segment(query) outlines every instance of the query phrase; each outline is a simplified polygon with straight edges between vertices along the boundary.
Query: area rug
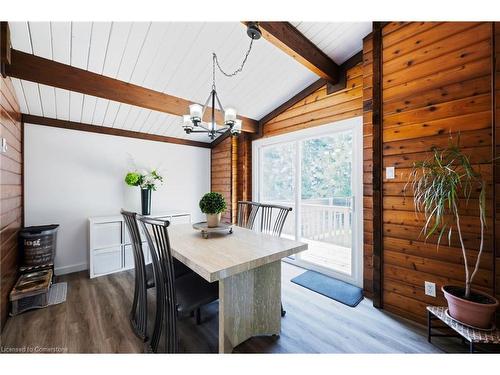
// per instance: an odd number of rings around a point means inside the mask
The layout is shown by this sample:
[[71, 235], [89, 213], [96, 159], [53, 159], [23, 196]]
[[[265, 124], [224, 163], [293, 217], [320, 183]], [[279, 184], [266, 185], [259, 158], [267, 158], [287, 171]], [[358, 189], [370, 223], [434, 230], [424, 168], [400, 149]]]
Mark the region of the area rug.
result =
[[60, 283], [54, 283], [50, 288], [48, 295], [48, 305], [54, 305], [62, 303], [66, 301], [67, 289], [67, 284], [66, 282], [62, 282]]
[[334, 278], [322, 274], [314, 271], [310, 271], [310, 270], [292, 279], [291, 281], [299, 285], [349, 306], [354, 307], [358, 305], [363, 298], [363, 292], [361, 288], [355, 286]]

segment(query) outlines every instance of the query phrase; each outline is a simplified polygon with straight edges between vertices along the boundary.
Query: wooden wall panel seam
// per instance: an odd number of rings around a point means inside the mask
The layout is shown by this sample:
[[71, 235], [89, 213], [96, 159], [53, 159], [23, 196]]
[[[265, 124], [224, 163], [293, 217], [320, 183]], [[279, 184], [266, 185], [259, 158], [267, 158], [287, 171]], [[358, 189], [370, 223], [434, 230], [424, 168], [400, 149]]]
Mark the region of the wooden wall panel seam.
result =
[[375, 307], [383, 308], [383, 251], [382, 247], [383, 229], [383, 205], [382, 196], [383, 192], [382, 181], [382, 154], [383, 146], [382, 117], [383, 113], [382, 109], [383, 99], [382, 93], [383, 77], [383, 69], [382, 28], [379, 22], [373, 22], [373, 95], [372, 121], [373, 127], [373, 169], [372, 173], [373, 177], [372, 187], [373, 191], [373, 303]]

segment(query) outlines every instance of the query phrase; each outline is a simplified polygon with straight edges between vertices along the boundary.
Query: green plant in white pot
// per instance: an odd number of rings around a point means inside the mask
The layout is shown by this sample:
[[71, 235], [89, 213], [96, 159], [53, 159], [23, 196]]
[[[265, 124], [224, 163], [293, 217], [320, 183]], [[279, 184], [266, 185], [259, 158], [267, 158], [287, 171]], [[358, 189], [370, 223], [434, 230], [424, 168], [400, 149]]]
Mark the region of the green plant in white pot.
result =
[[222, 212], [226, 210], [227, 206], [224, 198], [222, 194], [215, 192], [209, 192], [204, 195], [199, 203], [200, 210], [207, 215], [207, 227], [215, 227], [219, 226]]
[[[458, 139], [455, 145], [450, 137], [450, 144], [443, 150], [434, 149], [432, 156], [427, 160], [414, 163], [406, 188], [411, 185], [414, 196], [414, 205], [417, 213], [423, 213], [425, 222], [422, 232], [427, 240], [432, 236], [437, 236], [437, 248], [443, 239], [447, 237], [449, 246], [453, 235], [458, 236], [464, 264], [465, 276], [465, 283], [464, 287], [447, 285], [443, 286], [442, 290], [448, 303], [448, 312], [453, 318], [469, 325], [481, 328], [487, 328], [491, 326], [498, 303], [496, 299], [488, 294], [471, 289], [472, 283], [479, 270], [481, 258], [484, 250], [484, 233], [486, 225], [486, 188], [487, 184], [471, 163], [469, 157], [461, 151]], [[474, 202], [479, 210], [478, 220], [480, 227], [480, 242], [475, 263], [472, 268], [464, 240], [460, 220], [462, 207]]]

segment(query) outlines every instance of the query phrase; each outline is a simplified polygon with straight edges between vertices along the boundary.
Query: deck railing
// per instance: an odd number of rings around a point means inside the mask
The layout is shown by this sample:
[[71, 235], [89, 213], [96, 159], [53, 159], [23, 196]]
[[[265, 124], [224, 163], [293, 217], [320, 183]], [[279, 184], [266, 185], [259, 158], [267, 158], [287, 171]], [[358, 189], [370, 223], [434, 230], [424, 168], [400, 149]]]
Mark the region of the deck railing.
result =
[[[335, 197], [326, 199], [303, 200], [301, 204], [301, 235], [303, 239], [307, 239], [331, 243], [340, 246], [350, 247], [352, 240], [352, 202], [350, 197]], [[289, 202], [272, 202], [278, 204], [292, 206], [294, 209], [288, 217], [283, 230], [283, 234], [294, 237], [295, 214], [296, 212], [294, 205]]]

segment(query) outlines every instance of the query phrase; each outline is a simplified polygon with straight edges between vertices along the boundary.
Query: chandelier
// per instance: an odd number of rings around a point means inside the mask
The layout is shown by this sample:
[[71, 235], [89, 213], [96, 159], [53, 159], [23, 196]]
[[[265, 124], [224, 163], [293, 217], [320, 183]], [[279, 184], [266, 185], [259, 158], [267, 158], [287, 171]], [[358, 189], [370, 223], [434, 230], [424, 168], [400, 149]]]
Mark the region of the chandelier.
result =
[[[235, 108], [227, 108], [224, 110], [216, 90], [216, 67], [225, 76], [230, 78], [235, 76], [242, 71], [245, 64], [251, 51], [254, 40], [258, 40], [261, 36], [257, 23], [249, 22], [247, 28], [247, 34], [251, 39], [249, 47], [239, 68], [232, 73], [228, 73], [223, 70], [220, 65], [216, 53], [211, 54], [213, 58], [212, 81], [212, 89], [204, 105], [196, 104], [189, 105], [189, 114], [183, 115], [183, 126], [184, 130], [187, 134], [196, 133], [207, 133], [210, 139], [213, 140], [219, 135], [229, 131], [231, 135], [236, 136], [241, 132], [242, 126], [242, 120], [237, 118], [237, 114]], [[216, 124], [216, 112], [217, 110], [224, 114], [224, 120], [223, 125]], [[206, 110], [210, 108], [210, 114], [209, 121], [204, 121]]]

